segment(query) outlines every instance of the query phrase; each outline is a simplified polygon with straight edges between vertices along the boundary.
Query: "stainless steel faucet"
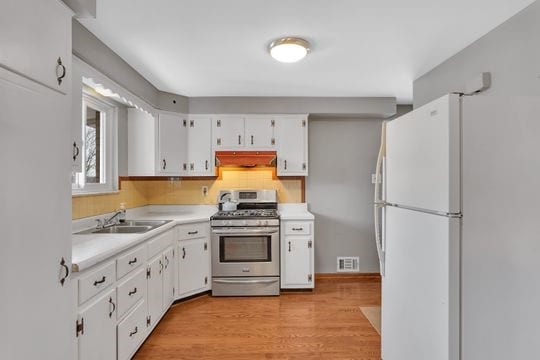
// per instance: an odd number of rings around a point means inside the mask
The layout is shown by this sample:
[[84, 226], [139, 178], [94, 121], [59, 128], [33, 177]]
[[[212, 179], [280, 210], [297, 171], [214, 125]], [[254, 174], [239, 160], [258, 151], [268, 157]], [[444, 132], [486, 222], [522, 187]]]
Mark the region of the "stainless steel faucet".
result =
[[125, 214], [127, 210], [123, 209], [120, 209], [115, 212], [111, 217], [102, 221], [98, 219], [96, 221], [98, 222], [97, 227], [99, 229], [104, 228], [118, 224], [118, 222], [117, 217], [121, 214]]

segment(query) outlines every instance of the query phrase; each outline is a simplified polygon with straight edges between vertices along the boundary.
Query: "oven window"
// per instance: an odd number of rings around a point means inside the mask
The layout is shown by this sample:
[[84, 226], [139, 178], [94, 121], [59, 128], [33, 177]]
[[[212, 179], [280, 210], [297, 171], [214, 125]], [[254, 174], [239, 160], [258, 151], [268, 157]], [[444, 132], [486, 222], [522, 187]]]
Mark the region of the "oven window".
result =
[[219, 243], [220, 262], [224, 263], [231, 262], [271, 262], [271, 236], [220, 236]]

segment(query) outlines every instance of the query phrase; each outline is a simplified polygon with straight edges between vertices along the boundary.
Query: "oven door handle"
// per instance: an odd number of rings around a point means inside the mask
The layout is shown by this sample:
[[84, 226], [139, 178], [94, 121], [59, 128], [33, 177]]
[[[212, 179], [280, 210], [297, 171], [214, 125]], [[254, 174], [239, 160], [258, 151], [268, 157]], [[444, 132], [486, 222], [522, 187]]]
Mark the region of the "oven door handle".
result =
[[264, 234], [273, 234], [278, 232], [280, 230], [276, 229], [250, 229], [240, 228], [236, 228], [234, 229], [212, 229], [212, 233], [217, 234], [225, 234], [229, 235], [232, 234], [239, 235]]
[[229, 280], [215, 279], [212, 281], [216, 283], [231, 284], [254, 284], [263, 283], [261, 284], [270, 283], [274, 283], [280, 280], [276, 279], [260, 280]]

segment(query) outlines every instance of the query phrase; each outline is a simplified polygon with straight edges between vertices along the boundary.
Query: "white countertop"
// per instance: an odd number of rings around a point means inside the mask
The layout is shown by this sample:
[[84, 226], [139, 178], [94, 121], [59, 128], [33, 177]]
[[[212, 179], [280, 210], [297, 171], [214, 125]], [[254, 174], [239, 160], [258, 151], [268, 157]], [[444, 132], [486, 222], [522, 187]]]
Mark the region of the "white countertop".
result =
[[[128, 210], [126, 216], [129, 220], [172, 220], [172, 221], [155, 229], [143, 234], [96, 234], [72, 235], [72, 271], [77, 272], [85, 270], [142, 242], [180, 224], [208, 221], [211, 216], [218, 210], [216, 205], [152, 205]], [[306, 203], [299, 204], [279, 204], [280, 218], [283, 220], [314, 220], [314, 215], [308, 212]], [[73, 233], [95, 227], [95, 219], [107, 217], [113, 214], [102, 215], [73, 221], [72, 228]]]
[[289, 204], [278, 204], [278, 208], [280, 215], [281, 220], [314, 220], [314, 215], [308, 211], [307, 207], [307, 203], [293, 203]]
[[[72, 235], [72, 270], [75, 272], [80, 272], [92, 266], [165, 231], [170, 229], [179, 224], [209, 221], [209, 219], [217, 210], [217, 206], [196, 205], [188, 206], [150, 206], [128, 210], [126, 218], [134, 220], [172, 220], [171, 222], [143, 234], [96, 234]], [[110, 214], [73, 221], [73, 231], [76, 232], [95, 226], [95, 219], [106, 217]]]

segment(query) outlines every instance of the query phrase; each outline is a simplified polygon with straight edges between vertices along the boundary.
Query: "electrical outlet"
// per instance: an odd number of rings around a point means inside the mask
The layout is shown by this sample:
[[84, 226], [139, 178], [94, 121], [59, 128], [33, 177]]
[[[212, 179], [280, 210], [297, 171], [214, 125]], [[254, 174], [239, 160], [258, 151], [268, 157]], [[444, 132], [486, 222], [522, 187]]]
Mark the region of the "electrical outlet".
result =
[[208, 187], [206, 186], [202, 186], [201, 191], [202, 191], [202, 195], [205, 196], [207, 196], [208, 192]]

